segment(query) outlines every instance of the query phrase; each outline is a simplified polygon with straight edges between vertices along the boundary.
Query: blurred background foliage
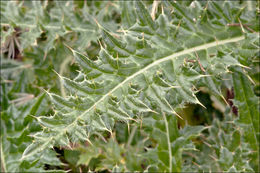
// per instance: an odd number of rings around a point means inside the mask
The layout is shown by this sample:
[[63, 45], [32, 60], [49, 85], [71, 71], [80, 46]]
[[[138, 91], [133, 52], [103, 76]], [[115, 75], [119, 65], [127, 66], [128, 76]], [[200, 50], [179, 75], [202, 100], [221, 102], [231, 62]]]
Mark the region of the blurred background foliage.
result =
[[[134, 13], [131, 13], [131, 1], [50, 1], [1, 1], [1, 142], [1, 171], [18, 172], [77, 172], [98, 171], [103, 172], [118, 171], [158, 171], [168, 164], [167, 159], [163, 152], [165, 147], [166, 137], [164, 133], [165, 129], [161, 118], [156, 121], [156, 117], [144, 119], [141, 123], [127, 125], [119, 122], [115, 124], [115, 130], [113, 134], [105, 133], [101, 136], [94, 136], [91, 145], [87, 141], [84, 145], [73, 143], [67, 148], [54, 148], [46, 151], [41, 157], [32, 162], [37, 156], [28, 160], [21, 160], [22, 154], [25, 149], [32, 141], [30, 135], [44, 129], [34, 120], [39, 116], [51, 116], [54, 112], [50, 101], [44, 90], [61, 95], [66, 95], [64, 88], [60, 84], [59, 78], [56, 72], [71, 79], [75, 77], [79, 68], [66, 45], [86, 54], [94, 60], [99, 51], [102, 40], [97, 24], [102, 22], [102, 26], [113, 32], [120, 31], [124, 28], [130, 27], [135, 21]], [[234, 98], [234, 88], [223, 88], [224, 96], [231, 106], [225, 105], [207, 91], [203, 90], [197, 93], [198, 99], [207, 109], [191, 104], [177, 111], [185, 120], [178, 120], [178, 127], [174, 127], [175, 118], [168, 117], [169, 126], [175, 134], [174, 140], [181, 143], [182, 148], [176, 148], [175, 154], [184, 152], [177, 157], [183, 158], [183, 163], [174, 162], [176, 171], [195, 171], [208, 171], [215, 170], [220, 171], [224, 170], [229, 171], [257, 171], [257, 163], [249, 164], [250, 152], [248, 144], [243, 142], [237, 126], [233, 123], [237, 116], [237, 109], [232, 102]], [[242, 52], [246, 55], [239, 57], [240, 63], [252, 68], [248, 71], [249, 79], [254, 82], [254, 93], [258, 96], [260, 95], [259, 74], [259, 55], [251, 59], [247, 59], [248, 52]], [[202, 125], [208, 127], [195, 130], [191, 135], [179, 140], [187, 129], [188, 125]], [[154, 3], [150, 1], [143, 1], [151, 12]], [[159, 156], [161, 161], [166, 160], [165, 163], [158, 163]], [[159, 14], [162, 8], [157, 8]], [[159, 146], [159, 151], [153, 149]], [[129, 20], [124, 20], [127, 16]]]

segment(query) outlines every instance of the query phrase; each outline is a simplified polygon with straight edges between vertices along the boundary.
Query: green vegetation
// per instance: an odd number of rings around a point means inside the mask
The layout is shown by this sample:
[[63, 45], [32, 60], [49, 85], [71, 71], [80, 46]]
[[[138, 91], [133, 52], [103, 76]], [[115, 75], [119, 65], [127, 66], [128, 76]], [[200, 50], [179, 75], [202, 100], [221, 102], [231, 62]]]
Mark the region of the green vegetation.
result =
[[1, 1], [1, 172], [173, 172], [259, 172], [259, 98], [260, 92], [259, 77], [259, 3], [254, 1], [76, 1]]

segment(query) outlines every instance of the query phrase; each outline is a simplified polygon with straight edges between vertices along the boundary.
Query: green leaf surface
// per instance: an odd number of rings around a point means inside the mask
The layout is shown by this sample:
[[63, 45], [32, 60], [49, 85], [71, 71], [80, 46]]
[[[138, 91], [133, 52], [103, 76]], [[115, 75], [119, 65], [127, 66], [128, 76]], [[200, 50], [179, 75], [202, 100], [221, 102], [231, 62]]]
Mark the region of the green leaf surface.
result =
[[[248, 77], [243, 74], [239, 71], [237, 71], [232, 74], [234, 87], [235, 97], [234, 103], [238, 108], [239, 118], [237, 122], [239, 123], [244, 130], [245, 136], [246, 141], [250, 144], [250, 146], [253, 150], [254, 151], [258, 151], [259, 149], [259, 114], [260, 116], [259, 109], [259, 104], [258, 102], [259, 100], [255, 95], [252, 88], [251, 83], [248, 78]], [[254, 152], [253, 156], [254, 161], [257, 163], [259, 160], [259, 154], [258, 152]]]
[[[73, 142], [87, 140], [96, 131], [107, 131], [111, 133], [114, 125], [115, 121], [124, 121], [128, 124], [131, 120], [140, 118], [147, 115], [156, 114], [163, 112], [167, 114], [176, 115], [176, 108], [183, 107], [186, 103], [190, 103], [202, 105], [197, 98], [195, 94], [196, 83], [202, 78], [209, 76], [204, 72], [209, 71], [211, 77], [223, 77], [227, 73], [230, 66], [242, 66], [231, 54], [233, 49], [236, 49], [236, 44], [246, 39], [245, 35], [240, 28], [230, 28], [225, 26], [230, 22], [235, 20], [234, 15], [240, 12], [238, 8], [234, 8], [234, 14], [226, 14], [218, 10], [219, 6], [224, 6], [218, 3], [212, 2], [202, 3], [194, 8], [194, 14], [198, 15], [205, 12], [201, 5], [210, 8], [219, 16], [222, 16], [222, 20], [218, 25], [213, 22], [217, 20], [208, 14], [209, 19], [196, 19], [196, 22], [188, 16], [184, 7], [182, 3], [171, 3], [174, 8], [184, 16], [184, 22], [176, 26], [176, 19], [172, 19], [168, 17], [163, 13], [159, 15], [157, 19], [153, 21], [149, 13], [142, 2], [138, 1], [134, 3], [137, 22], [133, 25], [123, 34], [114, 34], [103, 27], [99, 25], [99, 27], [105, 47], [102, 46], [97, 60], [92, 60], [83, 54], [71, 49], [82, 70], [74, 80], [60, 76], [61, 81], [67, 90], [71, 95], [71, 103], [68, 102], [68, 98], [63, 98], [50, 94], [55, 106], [61, 113], [51, 117], [54, 123], [56, 118], [63, 119], [63, 125], [58, 125], [54, 128], [49, 128], [52, 126], [44, 125], [49, 130], [35, 136], [39, 141], [42, 150], [61, 140], [66, 136]], [[77, 104], [78, 97], [88, 103], [82, 110], [80, 104]], [[203, 85], [211, 89], [212, 83], [220, 88], [220, 84], [212, 82]], [[194, 134], [189, 132], [188, 128], [184, 138], [192, 137]], [[187, 65], [186, 61], [193, 59], [196, 63]], [[41, 122], [45, 121], [45, 117], [41, 117], [37, 120]], [[160, 157], [166, 157], [163, 150]], [[205, 32], [203, 28], [206, 28], [212, 32]], [[214, 54], [214, 57], [209, 58], [208, 54]], [[178, 99], [170, 99], [171, 95]], [[179, 160], [176, 160], [176, 164], [180, 165]], [[206, 52], [205, 58], [201, 52]], [[215, 93], [221, 93], [216, 88]], [[200, 58], [204, 61], [202, 65], [200, 61]], [[198, 54], [203, 56], [198, 58]], [[79, 132], [77, 129], [84, 130]], [[237, 3], [233, 6], [239, 6]], [[216, 71], [210, 70], [216, 68]], [[174, 167], [170, 166], [170, 170]], [[180, 166], [177, 170], [181, 170]], [[204, 128], [199, 128], [199, 131]]]
[[258, 100], [259, 80], [259, 17], [258, 13], [259, 3], [252, 1], [215, 1], [70, 1], [66, 2], [52, 1], [19, 2], [1, 1], [1, 75], [1, 115], [1, 158], [3, 169], [9, 171], [36, 171], [107, 172], [181, 172], [185, 171], [210, 172], [246, 172], [259, 171], [259, 104]]

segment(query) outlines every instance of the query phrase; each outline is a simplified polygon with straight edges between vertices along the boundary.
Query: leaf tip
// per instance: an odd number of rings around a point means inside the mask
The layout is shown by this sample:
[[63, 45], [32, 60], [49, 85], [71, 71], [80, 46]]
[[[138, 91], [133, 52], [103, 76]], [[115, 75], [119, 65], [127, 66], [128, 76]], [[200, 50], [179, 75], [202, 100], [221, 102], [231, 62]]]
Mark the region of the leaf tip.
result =
[[44, 92], [50, 96], [51, 95], [48, 91], [43, 88], [42, 87], [43, 92]]
[[94, 20], [95, 22], [99, 28], [100, 29], [104, 29], [99, 23], [95, 17]]
[[63, 43], [74, 55], [75, 50], [69, 46], [65, 43]]
[[61, 80], [63, 78], [60, 74], [53, 69], [52, 70]]
[[199, 100], [197, 100], [197, 104], [198, 104], [204, 108], [207, 109]]
[[226, 105], [230, 105], [229, 104], [225, 98], [221, 93], [220, 96], [226, 104]]

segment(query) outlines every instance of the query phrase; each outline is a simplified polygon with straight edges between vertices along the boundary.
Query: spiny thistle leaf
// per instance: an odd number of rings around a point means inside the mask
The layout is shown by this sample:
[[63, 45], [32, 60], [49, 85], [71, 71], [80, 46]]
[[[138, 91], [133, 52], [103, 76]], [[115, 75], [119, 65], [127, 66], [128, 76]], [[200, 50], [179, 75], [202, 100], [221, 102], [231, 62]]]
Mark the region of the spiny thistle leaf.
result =
[[[130, 9], [134, 9], [136, 20], [129, 19], [123, 34], [113, 33], [100, 24], [98, 24], [102, 37], [101, 48], [96, 60], [91, 59], [78, 51], [71, 49], [73, 54], [81, 69], [76, 78], [72, 80], [61, 75], [60, 78], [69, 96], [65, 98], [48, 92], [57, 112], [51, 117], [38, 117], [37, 119], [44, 128], [42, 132], [34, 135], [36, 142], [22, 156], [27, 159], [32, 153], [37, 153], [53, 146], [68, 146], [70, 142], [88, 141], [94, 133], [107, 131], [112, 134], [113, 128], [116, 121], [122, 121], [128, 124], [133, 120], [140, 120], [144, 117], [156, 116], [160, 117], [164, 116], [165, 124], [168, 123], [166, 116], [177, 117], [176, 109], [184, 107], [188, 103], [202, 105], [196, 96], [199, 87], [205, 87], [214, 94], [223, 97], [221, 90], [224, 77], [231, 81], [230, 67], [248, 68], [239, 62], [233, 54], [240, 42], [245, 40], [250, 44], [255, 41], [248, 38], [248, 33], [257, 28], [257, 23], [254, 19], [256, 13], [244, 10], [238, 2], [195, 2], [187, 7], [187, 2], [166, 2], [161, 13], [154, 21], [142, 1], [136, 1]], [[199, 134], [205, 128], [201, 127], [186, 127], [173, 135], [183, 132], [182, 136], [175, 140], [171, 140], [167, 126], [165, 125], [166, 138], [162, 148], [165, 149], [158, 156], [160, 160], [159, 169], [169, 171], [181, 171], [181, 154], [176, 151], [193, 148], [193, 146], [187, 143], [188, 139]], [[230, 153], [222, 147], [223, 159]], [[242, 29], [245, 24], [251, 24], [253, 29]], [[241, 27], [235, 27], [231, 24], [242, 22]], [[247, 14], [252, 16], [246, 19]], [[201, 79], [205, 82], [200, 83]], [[170, 13], [173, 8], [173, 14]]]

